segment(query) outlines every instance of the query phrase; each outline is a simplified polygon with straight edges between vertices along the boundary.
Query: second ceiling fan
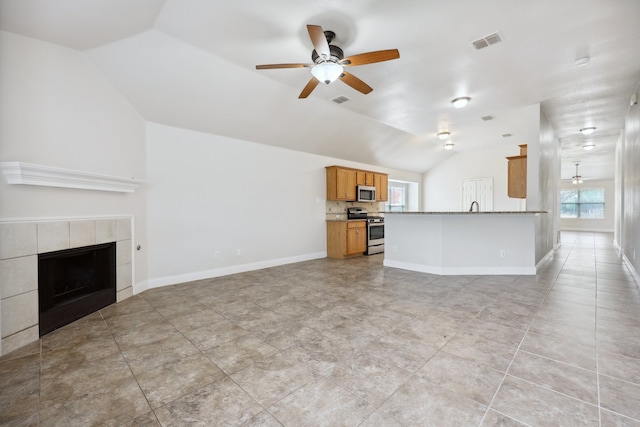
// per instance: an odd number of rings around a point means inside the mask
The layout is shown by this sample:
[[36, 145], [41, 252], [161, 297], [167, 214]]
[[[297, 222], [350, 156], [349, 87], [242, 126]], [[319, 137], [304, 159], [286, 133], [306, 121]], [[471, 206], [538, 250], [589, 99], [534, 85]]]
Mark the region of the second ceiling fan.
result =
[[314, 48], [311, 57], [313, 63], [297, 63], [275, 64], [257, 65], [256, 69], [260, 70], [269, 69], [294, 68], [311, 68], [312, 77], [300, 94], [298, 98], [306, 98], [313, 91], [320, 81], [328, 84], [339, 78], [343, 82], [364, 94], [370, 93], [373, 89], [361, 80], [344, 70], [344, 67], [362, 65], [390, 60], [399, 58], [399, 51], [394, 49], [375, 51], [345, 57], [341, 48], [330, 44], [335, 36], [333, 31], [325, 31], [318, 25], [307, 25], [307, 29]]

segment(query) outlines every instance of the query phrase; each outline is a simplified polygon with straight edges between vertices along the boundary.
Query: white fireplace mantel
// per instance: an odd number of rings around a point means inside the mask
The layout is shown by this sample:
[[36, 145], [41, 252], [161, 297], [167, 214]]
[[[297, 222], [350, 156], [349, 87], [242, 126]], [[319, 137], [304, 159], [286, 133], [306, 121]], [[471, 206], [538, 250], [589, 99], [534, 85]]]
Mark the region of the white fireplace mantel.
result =
[[20, 162], [0, 162], [0, 168], [5, 176], [9, 184], [20, 184], [94, 190], [133, 193], [143, 181], [139, 179], [118, 177], [60, 168], [42, 165]]

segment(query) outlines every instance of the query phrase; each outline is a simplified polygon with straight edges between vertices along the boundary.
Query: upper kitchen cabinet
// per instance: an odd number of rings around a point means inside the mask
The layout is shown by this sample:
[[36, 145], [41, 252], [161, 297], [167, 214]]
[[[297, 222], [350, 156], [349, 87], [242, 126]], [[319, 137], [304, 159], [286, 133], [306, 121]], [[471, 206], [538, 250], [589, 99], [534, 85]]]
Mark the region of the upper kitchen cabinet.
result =
[[327, 189], [327, 200], [354, 201], [356, 200], [356, 170], [334, 166], [326, 167]]
[[326, 166], [327, 200], [342, 201], [357, 201], [356, 188], [358, 185], [376, 187], [376, 202], [384, 201], [388, 201], [388, 175], [370, 171], [361, 170], [338, 166]]
[[513, 198], [526, 198], [527, 165], [527, 144], [519, 145], [520, 149], [520, 155], [516, 156], [507, 157], [508, 163], [508, 197]]
[[384, 174], [380, 174], [376, 173], [374, 177], [376, 192], [376, 201], [381, 202], [388, 200], [388, 175]]
[[363, 171], [356, 171], [356, 184], [358, 185], [373, 186], [375, 185], [374, 174], [373, 172]]

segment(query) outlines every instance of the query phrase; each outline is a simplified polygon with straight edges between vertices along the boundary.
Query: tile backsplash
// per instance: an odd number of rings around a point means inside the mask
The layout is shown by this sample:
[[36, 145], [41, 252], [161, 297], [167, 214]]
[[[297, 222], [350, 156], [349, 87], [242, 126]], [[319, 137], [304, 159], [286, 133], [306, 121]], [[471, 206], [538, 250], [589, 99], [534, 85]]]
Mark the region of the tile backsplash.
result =
[[326, 201], [326, 220], [347, 220], [347, 207], [360, 207], [366, 210], [370, 214], [379, 214], [384, 212], [385, 208], [385, 202], [369, 203], [371, 202], [355, 202], [333, 201]]

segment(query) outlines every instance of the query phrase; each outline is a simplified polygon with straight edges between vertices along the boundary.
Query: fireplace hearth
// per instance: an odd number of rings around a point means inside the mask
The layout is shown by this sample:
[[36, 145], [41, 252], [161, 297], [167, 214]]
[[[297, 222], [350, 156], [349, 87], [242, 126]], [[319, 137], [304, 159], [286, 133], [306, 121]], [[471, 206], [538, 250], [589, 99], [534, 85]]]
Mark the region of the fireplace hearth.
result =
[[39, 254], [38, 261], [39, 334], [41, 336], [116, 302], [116, 242], [108, 243]]

